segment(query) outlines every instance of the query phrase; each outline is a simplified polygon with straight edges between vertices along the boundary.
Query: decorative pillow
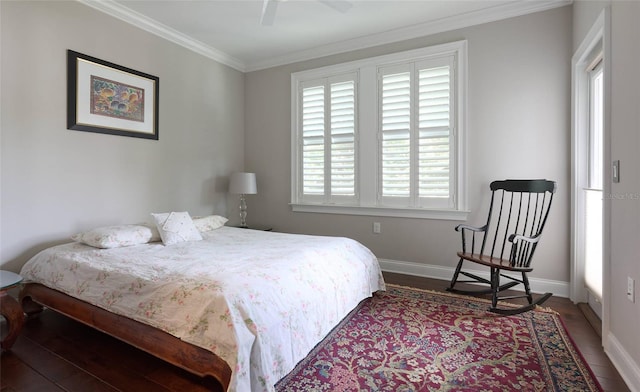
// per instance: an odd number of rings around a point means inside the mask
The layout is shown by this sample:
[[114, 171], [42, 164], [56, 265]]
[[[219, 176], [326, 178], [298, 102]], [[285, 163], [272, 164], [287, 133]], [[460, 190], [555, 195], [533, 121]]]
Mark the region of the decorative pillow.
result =
[[81, 242], [94, 247], [105, 249], [114, 248], [137, 245], [147, 243], [152, 239], [153, 234], [151, 228], [145, 225], [116, 225], [96, 228], [88, 231], [76, 234], [71, 237], [74, 241]]
[[199, 217], [194, 217], [193, 221], [197, 229], [201, 232], [205, 232], [214, 230], [219, 228], [223, 226], [229, 220], [226, 218], [221, 216], [215, 215], [209, 215], [211, 216]]
[[154, 219], [162, 241], [166, 245], [170, 245], [181, 242], [202, 240], [202, 236], [194, 224], [188, 212], [171, 212], [169, 213], [151, 214]]

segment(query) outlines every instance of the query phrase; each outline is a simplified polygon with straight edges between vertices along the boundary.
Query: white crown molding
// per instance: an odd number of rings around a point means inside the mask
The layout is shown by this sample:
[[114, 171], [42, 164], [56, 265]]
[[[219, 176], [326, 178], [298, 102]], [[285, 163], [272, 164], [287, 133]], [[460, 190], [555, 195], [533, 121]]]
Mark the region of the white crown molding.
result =
[[520, 1], [455, 16], [366, 36], [299, 51], [265, 60], [248, 63], [194, 39], [176, 30], [111, 0], [76, 0], [81, 3], [161, 37], [242, 72], [250, 72], [336, 54], [397, 42], [462, 28], [552, 9], [572, 4], [573, 0], [556, 0]]
[[573, 4], [573, 0], [545, 0], [543, 1], [520, 1], [455, 16], [384, 32], [317, 47], [265, 60], [247, 64], [247, 72], [254, 71], [347, 52], [421, 37], [476, 25], [548, 10]]
[[244, 62], [226, 53], [216, 49], [180, 32], [159, 22], [111, 0], [76, 0], [79, 2], [144, 30], [188, 49], [192, 51], [242, 72], [246, 72], [246, 66]]

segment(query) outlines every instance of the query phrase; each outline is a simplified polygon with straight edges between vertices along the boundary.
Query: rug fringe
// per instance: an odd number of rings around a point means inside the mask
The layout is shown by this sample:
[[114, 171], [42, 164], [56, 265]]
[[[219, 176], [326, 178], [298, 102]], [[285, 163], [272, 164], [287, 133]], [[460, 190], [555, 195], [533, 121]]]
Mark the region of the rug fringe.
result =
[[[446, 296], [452, 298], [466, 299], [488, 304], [491, 305], [491, 300], [483, 298], [472, 296], [453, 293], [433, 290], [431, 289], [424, 289], [396, 284], [386, 283], [386, 286], [398, 289], [405, 289], [423, 292], [433, 294]], [[538, 305], [532, 310], [538, 312], [554, 314], [559, 316], [559, 313], [551, 308]], [[522, 306], [511, 303], [502, 301], [500, 304], [509, 307], [518, 308]]]

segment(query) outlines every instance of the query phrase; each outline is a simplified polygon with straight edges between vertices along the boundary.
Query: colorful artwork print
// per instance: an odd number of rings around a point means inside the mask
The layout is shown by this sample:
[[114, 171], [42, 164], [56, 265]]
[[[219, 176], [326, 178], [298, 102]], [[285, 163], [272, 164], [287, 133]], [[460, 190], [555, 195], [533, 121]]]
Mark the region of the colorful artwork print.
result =
[[144, 89], [91, 75], [91, 106], [90, 110], [92, 114], [124, 119], [133, 121], [144, 122]]

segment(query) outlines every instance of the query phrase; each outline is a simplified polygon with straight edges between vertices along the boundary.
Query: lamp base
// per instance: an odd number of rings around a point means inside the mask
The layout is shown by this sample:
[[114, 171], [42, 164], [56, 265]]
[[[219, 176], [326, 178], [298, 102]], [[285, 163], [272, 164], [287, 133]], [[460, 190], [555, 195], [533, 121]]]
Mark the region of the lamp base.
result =
[[240, 225], [238, 225], [242, 228], [247, 228], [248, 226], [246, 222], [247, 211], [247, 207], [246, 203], [245, 194], [241, 194], [240, 197], [240, 207], [239, 205], [240, 213]]

